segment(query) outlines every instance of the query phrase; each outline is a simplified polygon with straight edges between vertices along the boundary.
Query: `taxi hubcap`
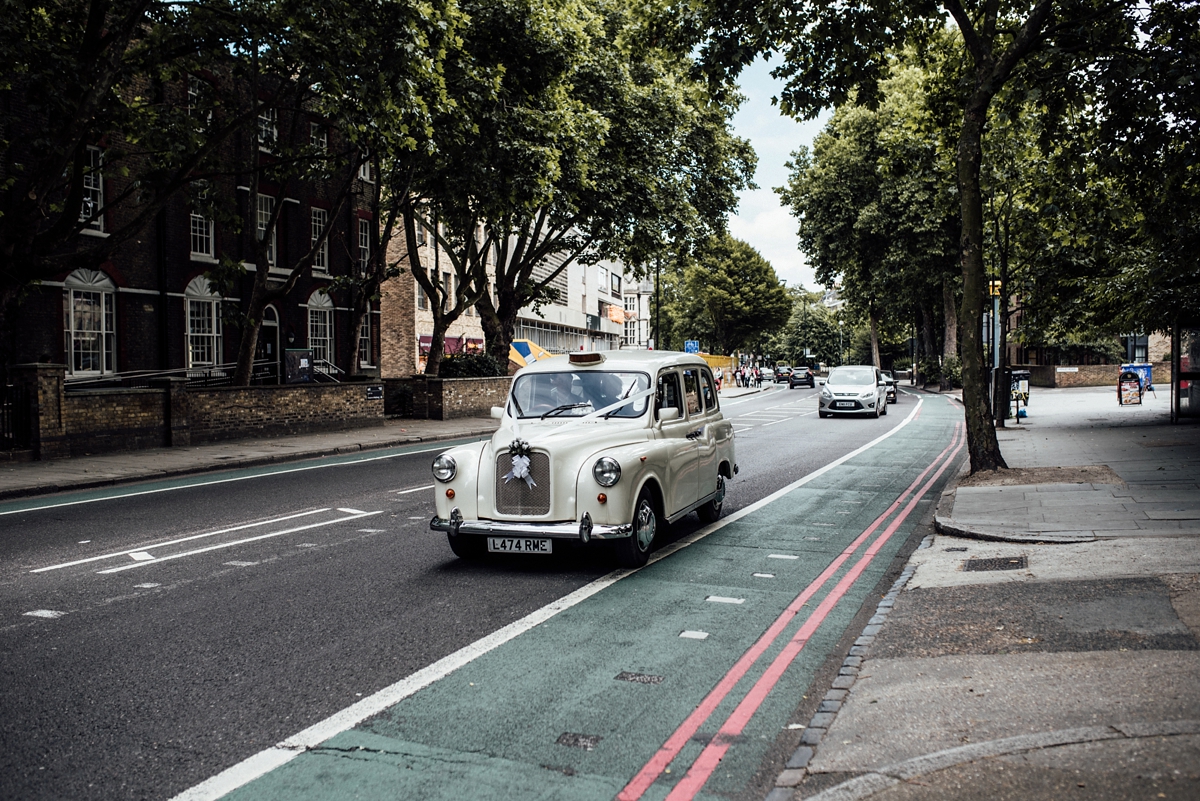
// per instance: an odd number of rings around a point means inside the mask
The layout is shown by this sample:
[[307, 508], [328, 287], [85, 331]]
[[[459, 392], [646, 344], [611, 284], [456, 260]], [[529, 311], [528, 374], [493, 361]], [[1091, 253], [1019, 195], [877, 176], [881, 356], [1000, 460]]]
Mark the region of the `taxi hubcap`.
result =
[[643, 500], [639, 506], [637, 517], [637, 529], [636, 533], [639, 549], [644, 551], [649, 548], [654, 538], [656, 526], [656, 518], [649, 501]]

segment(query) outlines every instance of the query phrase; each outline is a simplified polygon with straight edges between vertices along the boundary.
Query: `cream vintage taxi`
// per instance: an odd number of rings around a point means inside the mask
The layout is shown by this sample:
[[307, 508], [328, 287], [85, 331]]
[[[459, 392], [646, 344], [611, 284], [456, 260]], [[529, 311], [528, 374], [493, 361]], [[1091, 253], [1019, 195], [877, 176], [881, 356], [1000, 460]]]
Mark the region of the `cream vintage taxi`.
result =
[[658, 535], [668, 525], [695, 510], [707, 522], [720, 517], [727, 483], [737, 471], [732, 423], [723, 417], [711, 369], [701, 358], [690, 354], [654, 351], [579, 352], [539, 361], [516, 373], [506, 405], [491, 410], [502, 422], [492, 439], [450, 449], [434, 459], [436, 510], [430, 529], [446, 533], [452, 551], [463, 559], [490, 553], [547, 554], [568, 541], [613, 547], [619, 564], [630, 567], [644, 565]]

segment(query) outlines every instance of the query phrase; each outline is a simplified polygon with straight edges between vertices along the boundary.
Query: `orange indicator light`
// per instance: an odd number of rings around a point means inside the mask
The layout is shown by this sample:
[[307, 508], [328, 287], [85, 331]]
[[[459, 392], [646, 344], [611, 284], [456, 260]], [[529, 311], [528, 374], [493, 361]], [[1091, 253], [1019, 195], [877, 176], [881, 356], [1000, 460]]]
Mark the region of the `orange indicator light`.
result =
[[598, 502], [602, 504], [606, 503], [607, 497], [605, 493], [600, 493], [597, 497]]
[[451, 488], [447, 488], [446, 493], [446, 497], [449, 499], [453, 499], [455, 496], [455, 491]]

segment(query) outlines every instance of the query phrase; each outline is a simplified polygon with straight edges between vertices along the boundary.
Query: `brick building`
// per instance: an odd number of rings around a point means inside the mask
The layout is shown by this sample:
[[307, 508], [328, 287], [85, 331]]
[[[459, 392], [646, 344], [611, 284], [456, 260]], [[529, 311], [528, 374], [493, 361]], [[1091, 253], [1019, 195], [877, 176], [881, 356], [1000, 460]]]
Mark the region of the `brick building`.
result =
[[[345, 180], [290, 180], [285, 186], [260, 180], [252, 197], [253, 173], [274, 158], [279, 137], [303, 137], [308, 146], [345, 147], [337, 131], [316, 116], [268, 108], [259, 113], [258, 124], [226, 141], [218, 157], [226, 170], [171, 197], [155, 219], [102, 263], [65, 272], [32, 288], [9, 318], [2, 348], [7, 364], [42, 361], [67, 365], [67, 384], [119, 376], [133, 372], [179, 370], [227, 377], [237, 357], [241, 331], [222, 315], [223, 301], [244, 305], [257, 270], [269, 269], [273, 281], [283, 282], [297, 260], [311, 249], [319, 231], [331, 226], [330, 238], [288, 296], [265, 309], [256, 358], [256, 382], [278, 382], [283, 351], [288, 348], [309, 348], [324, 371], [336, 377], [356, 360], [365, 373], [379, 375], [377, 307], [360, 330], [352, 330], [346, 298], [331, 286], [336, 276], [352, 274], [368, 255], [374, 228], [365, 198], [372, 179], [370, 164], [358, 171], [348, 203], [339, 204]], [[87, 150], [94, 169], [86, 178], [83, 219], [93, 218], [78, 237], [103, 237], [127, 224], [135, 212], [128, 202], [115, 202], [130, 190], [129, 179], [118, 170], [105, 168], [105, 150], [121, 145], [119, 132], [112, 132]], [[224, 258], [245, 264], [246, 274], [236, 281], [229, 297], [220, 297], [206, 276]], [[268, 264], [255, 264], [255, 238], [280, 203], [282, 208], [270, 246]], [[182, 106], [194, 100], [194, 75], [166, 89], [168, 98]], [[225, 216], [207, 213], [196, 198], [204, 197], [223, 208]]]

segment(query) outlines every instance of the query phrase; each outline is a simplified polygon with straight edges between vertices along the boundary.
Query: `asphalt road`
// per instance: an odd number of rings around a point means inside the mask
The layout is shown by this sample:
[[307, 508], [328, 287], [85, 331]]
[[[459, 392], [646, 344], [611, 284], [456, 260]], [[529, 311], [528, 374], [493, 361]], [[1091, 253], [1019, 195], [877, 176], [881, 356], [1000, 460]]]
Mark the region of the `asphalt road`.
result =
[[[482, 563], [461, 563], [427, 526], [433, 511], [428, 449], [410, 448], [253, 471], [244, 471], [40, 499], [41, 509], [0, 508], [0, 799], [167, 798], [604, 575], [614, 568], [607, 556], [581, 550], [540, 557], [495, 558]], [[734, 513], [897, 426], [916, 401], [906, 394], [884, 419], [816, 419], [815, 391], [782, 387], [725, 403], [725, 414], [736, 421], [739, 472], [726, 498], [726, 514]], [[669, 542], [688, 536], [702, 525], [692, 517], [672, 527]]]

